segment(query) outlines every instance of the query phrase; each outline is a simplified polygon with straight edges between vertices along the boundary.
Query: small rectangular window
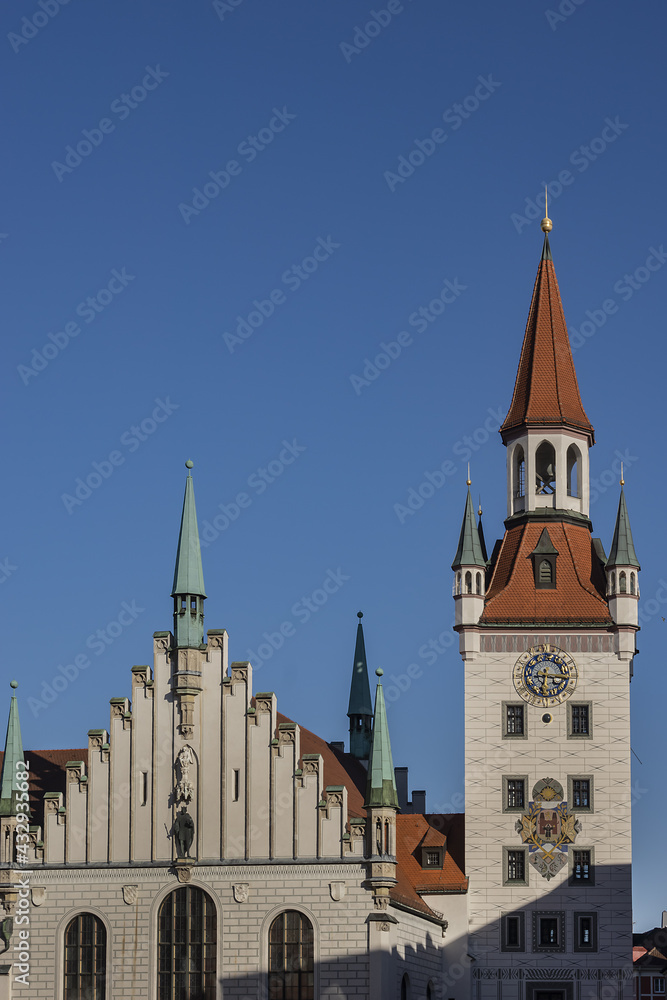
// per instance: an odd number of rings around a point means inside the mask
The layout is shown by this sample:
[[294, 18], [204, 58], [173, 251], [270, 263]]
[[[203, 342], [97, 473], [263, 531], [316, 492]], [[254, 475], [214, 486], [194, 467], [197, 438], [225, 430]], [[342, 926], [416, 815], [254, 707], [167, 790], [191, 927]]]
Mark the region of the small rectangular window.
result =
[[573, 850], [572, 878], [575, 882], [582, 883], [592, 883], [591, 850]]
[[232, 795], [233, 801], [238, 801], [240, 793], [240, 773], [239, 769], [233, 769], [233, 784]]
[[538, 938], [540, 946], [545, 947], [558, 946], [559, 942], [558, 928], [558, 919], [555, 917], [540, 917], [539, 921]]
[[574, 951], [597, 951], [597, 918], [596, 914], [584, 913], [579, 913], [575, 912], [574, 916], [575, 920], [575, 928]]
[[140, 794], [140, 805], [144, 807], [147, 803], [148, 797], [148, 771], [141, 771]]
[[507, 882], [525, 882], [525, 852], [522, 850], [510, 850], [507, 854]]
[[524, 705], [507, 705], [506, 728], [507, 735], [524, 735]]
[[573, 808], [582, 808], [586, 809], [590, 808], [590, 781], [587, 779], [573, 779], [572, 784], [572, 804]]
[[507, 804], [508, 808], [524, 808], [525, 792], [525, 784], [523, 779], [507, 779]]
[[428, 851], [426, 855], [426, 862], [427, 866], [436, 867], [440, 866], [440, 855], [439, 851]]
[[665, 994], [665, 977], [653, 977], [653, 994]]
[[565, 915], [563, 911], [547, 911], [533, 914], [533, 951], [544, 951], [555, 952], [564, 951], [564, 939]]
[[588, 705], [572, 705], [572, 733], [575, 735], [589, 735], [589, 710]]
[[525, 951], [525, 915], [521, 912], [517, 913], [502, 914], [501, 919], [501, 951]]

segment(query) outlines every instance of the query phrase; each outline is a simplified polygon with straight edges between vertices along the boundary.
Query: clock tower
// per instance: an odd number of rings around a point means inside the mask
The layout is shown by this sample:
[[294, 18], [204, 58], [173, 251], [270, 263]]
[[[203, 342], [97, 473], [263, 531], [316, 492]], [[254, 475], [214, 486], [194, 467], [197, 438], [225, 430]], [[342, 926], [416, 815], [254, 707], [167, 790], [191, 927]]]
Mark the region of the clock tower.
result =
[[465, 671], [466, 735], [466, 862], [469, 879], [469, 942], [473, 1000], [621, 1000], [631, 995], [632, 924], [631, 915], [631, 807], [629, 689], [637, 630], [638, 570], [625, 498], [622, 492], [609, 560], [599, 539], [593, 538], [589, 509], [589, 453], [595, 434], [581, 400], [549, 243], [550, 219], [541, 223], [545, 235], [510, 408], [500, 431], [507, 453], [507, 515], [504, 534], [484, 567], [472, 505], [468, 494], [454, 570], [455, 619]]

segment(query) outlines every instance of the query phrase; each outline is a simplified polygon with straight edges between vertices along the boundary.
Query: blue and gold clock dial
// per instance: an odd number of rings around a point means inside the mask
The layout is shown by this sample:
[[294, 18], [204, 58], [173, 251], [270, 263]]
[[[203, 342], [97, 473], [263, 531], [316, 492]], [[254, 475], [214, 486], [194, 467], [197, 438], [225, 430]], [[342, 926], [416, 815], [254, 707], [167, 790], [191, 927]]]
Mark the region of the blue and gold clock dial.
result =
[[518, 658], [513, 670], [513, 682], [518, 695], [529, 704], [538, 707], [554, 706], [568, 699], [575, 689], [578, 677], [576, 664], [569, 655], [558, 647], [548, 644], [544, 644], [530, 648]]

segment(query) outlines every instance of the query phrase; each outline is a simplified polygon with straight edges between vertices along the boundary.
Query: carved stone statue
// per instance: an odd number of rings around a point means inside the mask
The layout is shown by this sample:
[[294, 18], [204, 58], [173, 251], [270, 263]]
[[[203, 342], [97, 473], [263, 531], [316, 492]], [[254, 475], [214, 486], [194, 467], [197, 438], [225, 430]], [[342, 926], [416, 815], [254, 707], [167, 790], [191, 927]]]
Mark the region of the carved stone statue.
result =
[[177, 803], [183, 802], [187, 804], [191, 802], [194, 792], [194, 786], [190, 778], [190, 768], [194, 761], [194, 755], [190, 746], [186, 745], [180, 749], [177, 760], [180, 776], [176, 786], [176, 797]]
[[176, 842], [177, 852], [177, 857], [182, 858], [189, 857], [189, 853], [194, 837], [194, 822], [192, 818], [186, 810], [186, 806], [183, 805], [174, 822], [173, 829], [173, 834]]

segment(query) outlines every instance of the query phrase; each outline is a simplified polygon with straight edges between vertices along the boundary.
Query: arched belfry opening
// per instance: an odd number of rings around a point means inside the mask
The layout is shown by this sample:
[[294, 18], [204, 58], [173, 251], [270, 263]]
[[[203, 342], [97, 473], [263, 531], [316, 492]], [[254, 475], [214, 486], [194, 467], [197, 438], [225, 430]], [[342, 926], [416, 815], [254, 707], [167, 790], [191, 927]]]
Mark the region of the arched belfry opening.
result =
[[522, 446], [518, 445], [515, 449], [513, 459], [513, 495], [516, 500], [525, 496], [525, 454]]
[[555, 448], [547, 441], [543, 441], [537, 449], [535, 459], [536, 483], [536, 495], [551, 495], [555, 494], [556, 467]]
[[570, 497], [580, 498], [582, 494], [581, 487], [581, 454], [577, 446], [571, 444], [567, 451], [567, 495]]

